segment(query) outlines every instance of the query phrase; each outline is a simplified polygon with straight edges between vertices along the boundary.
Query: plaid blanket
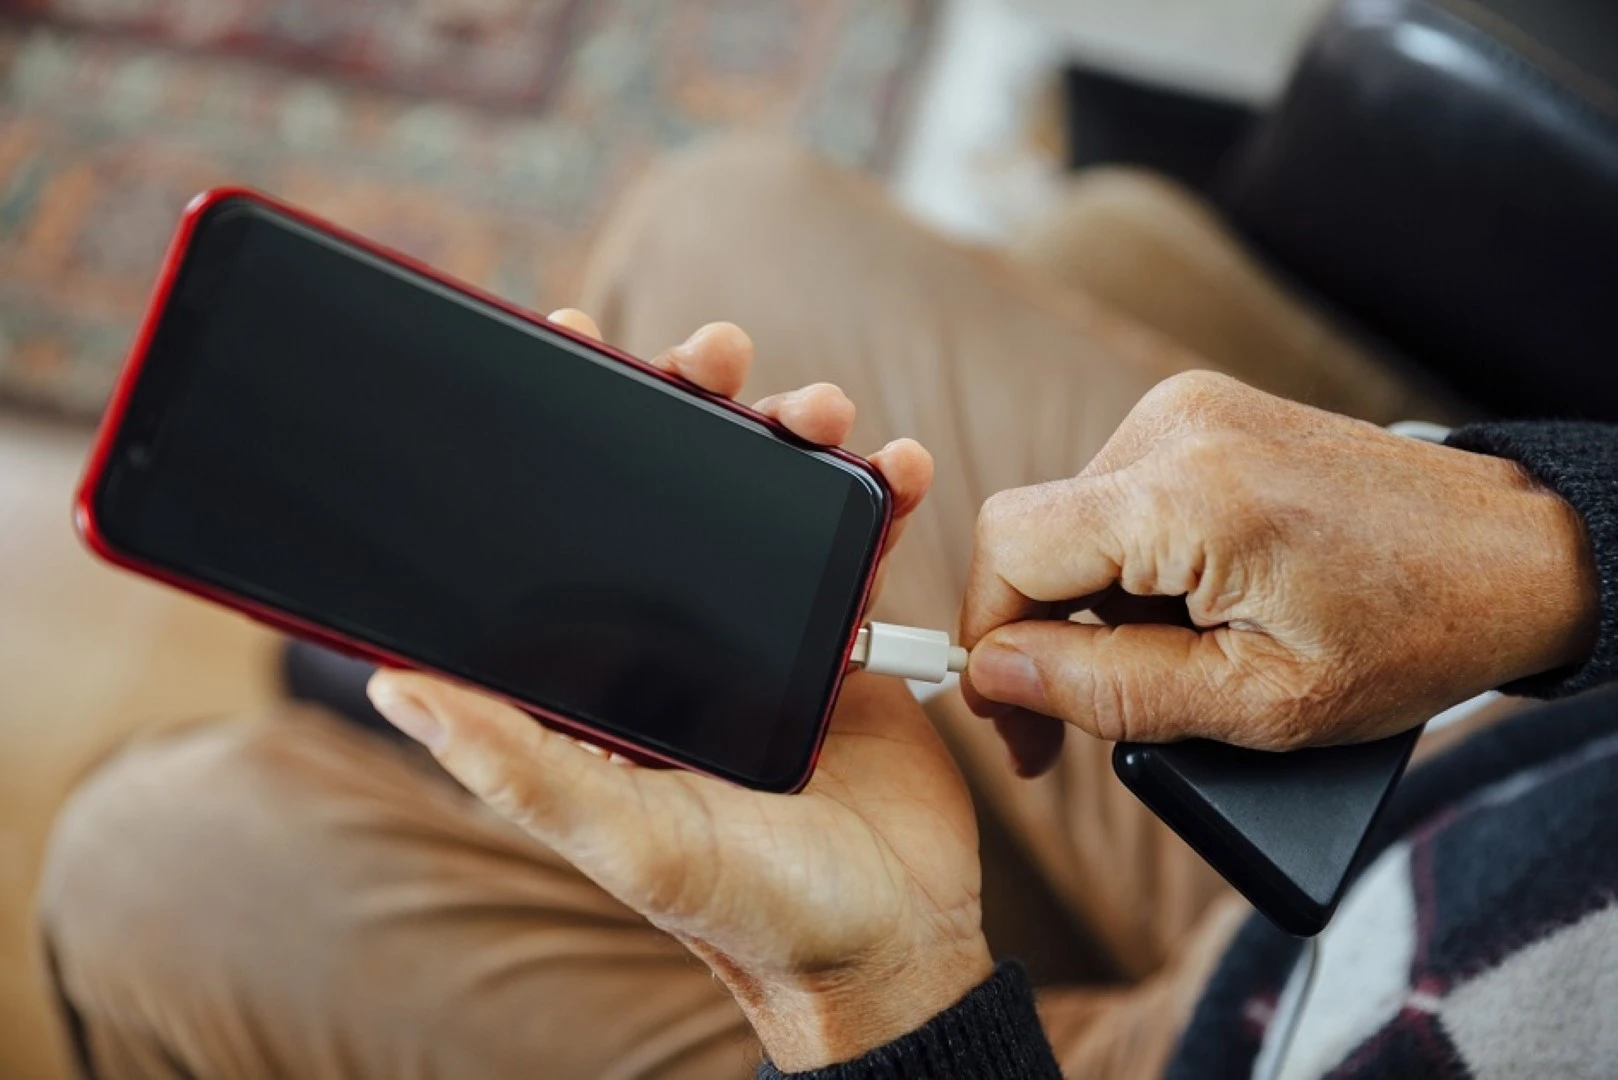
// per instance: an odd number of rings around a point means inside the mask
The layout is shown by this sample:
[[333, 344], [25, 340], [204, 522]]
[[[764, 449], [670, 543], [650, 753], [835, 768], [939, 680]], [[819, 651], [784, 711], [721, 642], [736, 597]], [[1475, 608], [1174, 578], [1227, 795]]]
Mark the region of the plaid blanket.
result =
[[[1271, 1074], [1284, 1078], [1461, 1077], [1612, 1077], [1618, 1074], [1618, 775], [1618, 694], [1618, 687], [1534, 709], [1408, 775], [1380, 827], [1381, 846], [1320, 941], [1311, 980], [1303, 945], [1256, 917], [1238, 933], [1198, 1008], [1168, 1076], [1188, 1080]], [[1299, 999], [1296, 1027], [1287, 1041], [1278, 1002]]]

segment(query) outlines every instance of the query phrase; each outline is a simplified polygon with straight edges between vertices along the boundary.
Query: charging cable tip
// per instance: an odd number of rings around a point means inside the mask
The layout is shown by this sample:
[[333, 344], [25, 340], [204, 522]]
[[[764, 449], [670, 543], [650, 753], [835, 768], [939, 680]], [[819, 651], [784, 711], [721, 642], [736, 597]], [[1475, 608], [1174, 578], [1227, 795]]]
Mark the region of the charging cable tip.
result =
[[858, 631], [850, 660], [870, 673], [903, 678], [922, 682], [941, 683], [951, 674], [965, 671], [969, 660], [969, 651], [951, 643], [949, 635], [944, 632], [873, 622]]

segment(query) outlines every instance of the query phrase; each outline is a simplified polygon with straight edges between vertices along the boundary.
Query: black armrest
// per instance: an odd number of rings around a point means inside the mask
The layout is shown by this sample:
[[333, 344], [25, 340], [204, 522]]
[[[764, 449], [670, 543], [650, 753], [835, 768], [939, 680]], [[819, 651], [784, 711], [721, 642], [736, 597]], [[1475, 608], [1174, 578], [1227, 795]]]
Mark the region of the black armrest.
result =
[[1260, 252], [1476, 403], [1503, 416], [1561, 415], [1618, 421], [1618, 2], [1610, 0], [1348, 0], [1327, 17], [1282, 102], [1244, 149], [1220, 193], [1226, 212]]

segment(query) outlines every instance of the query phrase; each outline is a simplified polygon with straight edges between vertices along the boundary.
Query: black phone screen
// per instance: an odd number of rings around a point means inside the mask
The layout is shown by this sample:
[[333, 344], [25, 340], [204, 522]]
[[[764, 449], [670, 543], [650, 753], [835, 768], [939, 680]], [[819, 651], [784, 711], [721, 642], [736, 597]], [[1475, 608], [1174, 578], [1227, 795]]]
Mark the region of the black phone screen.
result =
[[755, 787], [784, 788], [806, 770], [883, 529], [886, 496], [871, 475], [842, 459], [785, 441], [760, 424], [249, 200], [225, 200], [200, 222], [154, 337], [95, 503], [102, 533], [128, 553]]

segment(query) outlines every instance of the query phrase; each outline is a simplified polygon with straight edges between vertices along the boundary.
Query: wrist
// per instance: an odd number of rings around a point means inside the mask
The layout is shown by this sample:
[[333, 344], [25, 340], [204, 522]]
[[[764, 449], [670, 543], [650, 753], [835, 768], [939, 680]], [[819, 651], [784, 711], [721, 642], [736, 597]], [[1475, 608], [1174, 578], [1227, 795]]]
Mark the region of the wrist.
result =
[[730, 985], [774, 1066], [786, 1073], [805, 1072], [851, 1061], [924, 1027], [930, 1020], [954, 1006], [993, 974], [994, 964], [983, 938], [955, 947], [930, 949], [924, 956], [899, 957], [802, 976], [785, 985]]
[[1504, 602], [1503, 616], [1514, 626], [1516, 648], [1507, 651], [1497, 685], [1518, 681], [1552, 671], [1573, 667], [1587, 660], [1594, 647], [1600, 622], [1599, 580], [1588, 535], [1579, 514], [1556, 493], [1538, 483], [1514, 463], [1499, 462], [1513, 474], [1518, 489], [1507, 517], [1518, 529], [1519, 571], [1496, 592]]

